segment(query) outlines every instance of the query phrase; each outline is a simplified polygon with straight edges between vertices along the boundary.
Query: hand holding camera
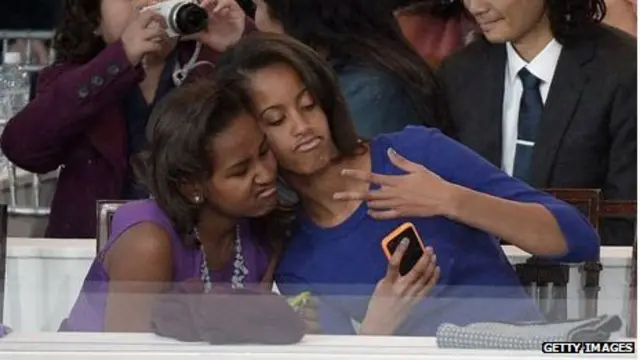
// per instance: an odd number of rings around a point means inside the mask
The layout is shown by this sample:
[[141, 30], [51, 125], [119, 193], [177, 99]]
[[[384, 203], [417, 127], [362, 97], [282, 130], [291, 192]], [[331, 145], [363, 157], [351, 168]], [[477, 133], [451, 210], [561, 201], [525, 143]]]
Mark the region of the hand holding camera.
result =
[[180, 36], [184, 40], [197, 40], [215, 50], [221, 52], [238, 41], [244, 33], [246, 15], [236, 0], [203, 0], [199, 3], [195, 0], [167, 0], [145, 8], [143, 12], [152, 11], [162, 16], [166, 25], [166, 35], [171, 38]]
[[121, 37], [124, 49], [128, 59], [133, 66], [137, 65], [146, 54], [162, 50], [162, 42], [167, 39], [166, 28], [166, 23], [163, 16], [153, 11], [134, 12], [134, 18], [124, 31]]
[[242, 36], [245, 29], [246, 15], [236, 0], [202, 0], [200, 5], [208, 14], [209, 20], [205, 29], [199, 33], [196, 39], [214, 50], [221, 52], [238, 41]]
[[143, 12], [153, 11], [162, 16], [166, 25], [166, 35], [171, 38], [181, 36], [186, 36], [198, 33], [206, 29], [209, 18], [207, 11], [194, 0], [169, 0], [159, 2], [155, 4], [144, 8]]

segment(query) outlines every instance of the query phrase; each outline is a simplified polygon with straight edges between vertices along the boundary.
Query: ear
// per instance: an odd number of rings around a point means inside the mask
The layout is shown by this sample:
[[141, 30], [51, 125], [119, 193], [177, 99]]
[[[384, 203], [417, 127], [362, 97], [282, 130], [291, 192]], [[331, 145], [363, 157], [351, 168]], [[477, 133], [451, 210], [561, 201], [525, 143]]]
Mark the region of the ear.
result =
[[199, 205], [203, 203], [205, 199], [205, 192], [202, 186], [198, 184], [191, 182], [184, 181], [180, 186], [180, 191], [181, 195], [185, 197], [189, 202], [195, 205]]

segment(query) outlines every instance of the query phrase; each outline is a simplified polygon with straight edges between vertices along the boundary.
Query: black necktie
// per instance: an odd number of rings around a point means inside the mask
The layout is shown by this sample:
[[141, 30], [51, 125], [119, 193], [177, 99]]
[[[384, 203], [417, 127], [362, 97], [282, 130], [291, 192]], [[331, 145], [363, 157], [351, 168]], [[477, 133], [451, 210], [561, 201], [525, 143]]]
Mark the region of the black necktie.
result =
[[513, 175], [525, 181], [530, 180], [530, 166], [534, 148], [537, 129], [543, 110], [543, 104], [539, 88], [541, 80], [531, 73], [524, 67], [518, 74], [523, 86], [523, 91], [520, 104], [518, 123], [518, 136], [516, 146], [516, 151]]

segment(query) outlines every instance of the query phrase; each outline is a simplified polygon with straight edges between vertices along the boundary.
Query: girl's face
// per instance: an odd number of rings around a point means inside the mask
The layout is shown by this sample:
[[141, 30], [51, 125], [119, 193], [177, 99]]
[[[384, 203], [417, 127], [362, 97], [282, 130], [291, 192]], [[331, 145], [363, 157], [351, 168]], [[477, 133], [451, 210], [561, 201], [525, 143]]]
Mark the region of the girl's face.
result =
[[289, 66], [284, 64], [275, 64], [256, 71], [249, 75], [252, 94], [252, 99], [258, 113], [258, 118], [260, 126], [266, 135], [281, 168], [291, 173], [302, 175], [310, 175], [326, 168], [338, 153], [333, 141], [325, 112], [309, 92], [297, 72]]
[[264, 215], [273, 209], [277, 203], [276, 185], [277, 173], [277, 166], [276, 161], [269, 147], [265, 136], [254, 117], [248, 114], [243, 114], [233, 119], [228, 128], [213, 137], [211, 144], [211, 155], [213, 174], [210, 180], [205, 183], [202, 189], [210, 206], [229, 217], [256, 217]]

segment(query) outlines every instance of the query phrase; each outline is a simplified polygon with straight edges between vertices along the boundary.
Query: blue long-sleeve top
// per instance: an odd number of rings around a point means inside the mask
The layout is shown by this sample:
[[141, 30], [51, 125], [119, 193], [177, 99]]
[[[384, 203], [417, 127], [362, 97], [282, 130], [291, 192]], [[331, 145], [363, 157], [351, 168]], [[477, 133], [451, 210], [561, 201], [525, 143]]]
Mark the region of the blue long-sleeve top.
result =
[[[433, 247], [441, 273], [438, 284], [423, 301], [416, 306], [406, 322], [398, 329], [397, 334], [433, 336], [441, 323], [447, 322], [462, 325], [482, 321], [518, 322], [543, 320], [539, 310], [520, 284], [516, 274], [495, 237], [485, 232], [443, 217], [413, 218], [379, 221], [367, 216], [367, 207], [364, 202], [348, 219], [333, 228], [322, 228], [313, 223], [302, 211], [298, 211], [298, 225], [276, 271], [276, 282], [283, 295], [293, 295], [309, 290], [320, 299], [320, 324], [326, 334], [350, 334], [354, 332], [351, 320], [362, 321], [375, 285], [385, 274], [388, 262], [381, 248], [381, 240], [402, 223], [409, 222], [414, 224], [426, 245]], [[421, 164], [448, 181], [480, 192], [515, 201], [541, 204], [554, 216], [567, 241], [567, 253], [552, 260], [568, 262], [577, 262], [597, 259], [599, 255], [599, 242], [596, 233], [585, 218], [575, 208], [516, 179], [509, 176], [464, 146], [445, 136], [437, 130], [411, 125], [402, 131], [374, 138], [369, 144], [373, 172], [394, 175], [403, 174], [388, 160], [387, 149], [391, 147], [409, 160]]]

